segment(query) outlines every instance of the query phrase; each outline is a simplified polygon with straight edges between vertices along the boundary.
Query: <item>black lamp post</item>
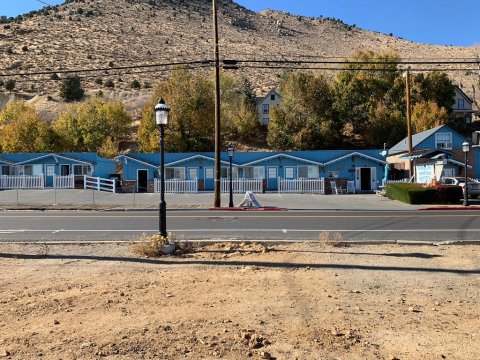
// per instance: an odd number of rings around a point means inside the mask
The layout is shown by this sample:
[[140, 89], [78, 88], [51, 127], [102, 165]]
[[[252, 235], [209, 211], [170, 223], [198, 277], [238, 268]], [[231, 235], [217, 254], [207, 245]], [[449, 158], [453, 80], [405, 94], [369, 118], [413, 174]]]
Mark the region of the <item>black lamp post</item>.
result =
[[160, 179], [160, 192], [161, 196], [159, 206], [159, 235], [165, 237], [167, 236], [166, 223], [166, 213], [165, 190], [165, 185], [164, 162], [164, 134], [165, 128], [168, 123], [168, 117], [170, 109], [166, 105], [162, 97], [156, 105], [154, 109], [155, 111], [155, 116], [156, 124], [159, 129], [160, 133], [160, 169], [159, 173]]
[[230, 174], [229, 191], [230, 195], [229, 196], [229, 207], [234, 207], [233, 200], [233, 182], [232, 161], [234, 153], [234, 147], [231, 145], [229, 145], [227, 149], [227, 153], [229, 158], [230, 169], [229, 174]]
[[470, 145], [468, 141], [465, 140], [462, 144], [462, 151], [464, 152], [465, 156], [465, 160], [464, 167], [465, 165], [464, 172], [464, 198], [463, 205], [465, 206], [469, 206], [468, 197], [468, 185], [467, 187], [468, 181], [467, 172], [468, 160], [467, 156], [470, 149]]

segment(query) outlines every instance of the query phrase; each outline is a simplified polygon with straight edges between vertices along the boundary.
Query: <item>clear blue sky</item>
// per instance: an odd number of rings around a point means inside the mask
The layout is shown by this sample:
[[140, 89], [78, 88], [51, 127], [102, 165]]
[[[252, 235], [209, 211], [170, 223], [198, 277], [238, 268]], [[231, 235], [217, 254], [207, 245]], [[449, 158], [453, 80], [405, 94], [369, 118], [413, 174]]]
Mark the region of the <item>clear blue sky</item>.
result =
[[[386, 34], [390, 33], [408, 40], [430, 44], [468, 46], [480, 46], [480, 24], [478, 20], [480, 13], [480, 0], [337, 0], [234, 0], [238, 3], [252, 10], [257, 11], [269, 8], [278, 10], [287, 11], [293, 14], [317, 17], [321, 16], [338, 18], [348, 24], [355, 24], [364, 29], [378, 31]], [[60, 0], [0, 0], [0, 15], [13, 16], [44, 7], [43, 2], [53, 5], [64, 3]]]

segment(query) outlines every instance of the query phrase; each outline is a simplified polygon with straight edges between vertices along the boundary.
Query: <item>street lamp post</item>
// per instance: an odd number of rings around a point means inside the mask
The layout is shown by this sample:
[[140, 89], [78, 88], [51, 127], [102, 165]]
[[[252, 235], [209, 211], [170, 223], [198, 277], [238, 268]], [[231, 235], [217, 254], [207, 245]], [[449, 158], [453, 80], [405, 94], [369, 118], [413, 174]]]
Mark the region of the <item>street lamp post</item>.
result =
[[465, 158], [464, 167], [465, 165], [464, 172], [464, 198], [463, 205], [465, 206], [469, 206], [468, 197], [468, 185], [467, 187], [468, 181], [467, 172], [468, 162], [468, 158], [467, 158], [469, 150], [470, 150], [470, 146], [469, 142], [465, 140], [462, 144], [462, 151], [464, 152]]
[[162, 97], [156, 105], [154, 109], [155, 111], [155, 116], [156, 124], [159, 129], [160, 135], [160, 169], [159, 173], [160, 179], [160, 190], [159, 217], [159, 235], [167, 238], [166, 221], [166, 213], [165, 190], [165, 185], [164, 162], [164, 134], [165, 128], [168, 123], [168, 117], [170, 109], [166, 105]]
[[227, 149], [227, 153], [229, 158], [230, 171], [229, 172], [230, 176], [229, 183], [229, 193], [230, 191], [229, 200], [229, 207], [234, 207], [233, 200], [233, 182], [232, 161], [234, 153], [234, 147], [231, 145], [229, 145]]

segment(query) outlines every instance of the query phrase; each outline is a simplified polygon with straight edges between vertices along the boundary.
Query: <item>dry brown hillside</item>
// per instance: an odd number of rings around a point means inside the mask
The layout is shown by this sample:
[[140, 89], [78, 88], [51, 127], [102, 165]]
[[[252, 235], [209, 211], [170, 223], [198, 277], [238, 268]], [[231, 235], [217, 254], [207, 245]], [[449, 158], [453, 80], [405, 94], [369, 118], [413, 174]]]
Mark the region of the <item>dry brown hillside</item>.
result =
[[[86, 77], [83, 81], [84, 87], [91, 92], [101, 89], [106, 96], [121, 96], [129, 101], [133, 109], [143, 103], [148, 96], [150, 89], [130, 90], [130, 84], [135, 78], [142, 84], [147, 83], [154, 85], [163, 77], [168, 75], [165, 67], [133, 70], [111, 70], [116, 67], [212, 59], [213, 50], [211, 12], [211, 0], [71, 0], [60, 6], [0, 27], [0, 73], [5, 74], [100, 68], [99, 72], [79, 74]], [[229, 0], [220, 0], [219, 5], [221, 55], [223, 59], [313, 59], [336, 57], [342, 58], [349, 57], [357, 50], [394, 50], [404, 59], [426, 58], [431, 59], [449, 59], [480, 58], [480, 48], [424, 45], [346, 25], [339, 21], [319, 18], [307, 18], [270, 10], [257, 13], [248, 10]], [[17, 77], [17, 91], [54, 97], [59, 85], [57, 81], [50, 80], [50, 75], [29, 76]], [[248, 76], [259, 91], [277, 85], [281, 69], [242, 68], [236, 72]], [[450, 75], [471, 97], [476, 92], [477, 102], [480, 70], [451, 71]], [[115, 88], [113, 92], [97, 82], [113, 80]], [[39, 99], [38, 106], [50, 108], [55, 106]], [[478, 65], [468, 67], [476, 69]]]

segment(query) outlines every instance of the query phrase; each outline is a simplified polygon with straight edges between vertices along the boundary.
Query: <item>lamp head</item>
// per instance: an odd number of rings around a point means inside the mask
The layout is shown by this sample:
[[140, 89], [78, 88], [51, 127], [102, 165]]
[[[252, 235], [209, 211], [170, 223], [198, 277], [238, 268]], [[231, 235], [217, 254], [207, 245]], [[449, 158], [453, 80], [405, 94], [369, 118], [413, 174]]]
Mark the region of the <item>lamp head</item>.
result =
[[231, 145], [229, 145], [227, 149], [227, 153], [230, 158], [232, 158], [234, 154], [234, 147]]
[[470, 144], [466, 139], [462, 144], [462, 150], [464, 153], [468, 153], [470, 149]]
[[161, 98], [156, 105], [154, 109], [155, 113], [155, 118], [157, 127], [158, 126], [166, 126], [168, 123], [169, 112], [170, 110], [163, 100], [163, 98]]

